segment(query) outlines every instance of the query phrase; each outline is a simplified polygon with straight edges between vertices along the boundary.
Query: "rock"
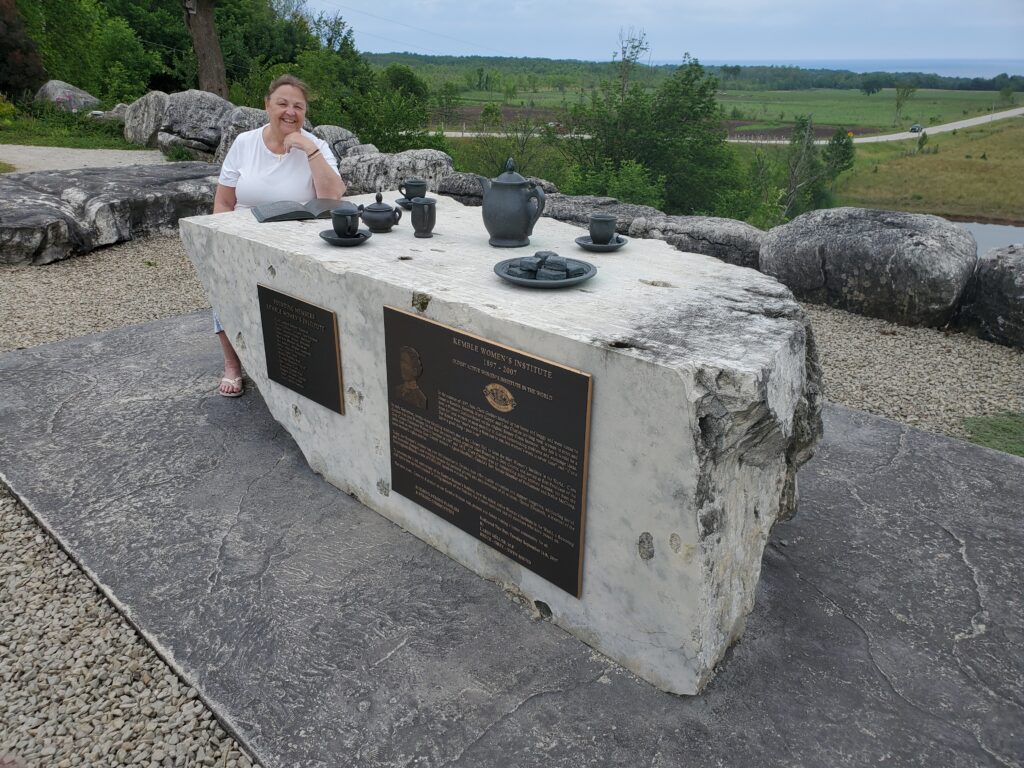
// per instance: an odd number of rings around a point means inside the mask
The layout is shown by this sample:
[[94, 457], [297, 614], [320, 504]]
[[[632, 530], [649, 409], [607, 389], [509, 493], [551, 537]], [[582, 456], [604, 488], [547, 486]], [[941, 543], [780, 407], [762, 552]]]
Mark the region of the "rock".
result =
[[480, 206], [482, 199], [482, 191], [480, 183], [475, 174], [460, 172], [454, 172], [445, 176], [438, 185], [436, 189], [437, 194], [453, 198], [464, 205], [473, 206]]
[[[328, 144], [338, 159], [346, 156], [352, 148], [359, 146], [361, 142], [357, 136], [350, 131], [342, 127], [331, 125], [321, 125], [312, 130], [313, 134]], [[371, 147], [373, 145], [362, 145]]]
[[224, 115], [221, 120], [221, 138], [213, 159], [218, 164], [222, 162], [232, 144], [238, 135], [246, 131], [255, 129], [267, 123], [268, 118], [265, 110], [242, 106], [236, 107]]
[[65, 82], [57, 80], [50, 80], [40, 87], [35, 96], [35, 101], [48, 102], [68, 112], [75, 112], [91, 110], [100, 103], [98, 99], [85, 91]]
[[1024, 348], [1024, 244], [1014, 244], [1002, 248], [992, 249], [979, 258], [977, 268], [965, 295], [958, 317], [958, 324], [974, 332], [983, 339], [1010, 346]]
[[190, 160], [213, 163], [215, 159], [215, 153], [208, 151], [208, 146], [202, 142], [186, 139], [166, 132], [160, 131], [157, 135], [157, 146], [164, 154], [169, 156], [173, 147], [184, 151]]
[[430, 190], [436, 191], [442, 179], [452, 172], [453, 162], [450, 156], [443, 152], [431, 149], [407, 150], [396, 154], [370, 153], [353, 155], [352, 150], [344, 157], [339, 160], [338, 169], [348, 185], [348, 195], [382, 190], [393, 190], [407, 177], [414, 176], [427, 180]]
[[348, 149], [347, 156], [351, 156], [380, 153], [379, 152], [378, 148], [372, 144], [358, 144]]
[[[472, 206], [480, 206], [482, 202], [483, 190], [476, 174], [459, 172], [453, 172], [445, 177], [437, 189], [438, 193], [455, 199], [465, 205]], [[554, 184], [546, 180], [535, 177], [524, 177], [539, 187], [545, 192], [546, 199], [544, 215], [560, 220], [571, 221], [571, 219], [556, 215], [551, 217], [546, 208], [550, 199], [547, 195], [557, 195], [558, 191]]]
[[15, 264], [23, 263], [46, 264], [105, 245], [149, 235], [174, 231], [179, 218], [211, 212], [216, 176], [206, 163], [173, 163], [167, 164], [5, 174], [0, 177], [0, 263]]
[[950, 320], [974, 270], [977, 259], [975, 239], [964, 229], [936, 216], [854, 208], [838, 208], [808, 212], [784, 225], [774, 228], [763, 236], [760, 251], [760, 269], [790, 287], [798, 297], [906, 325], [943, 326]]
[[162, 145], [158, 136], [158, 144], [163, 151], [167, 147], [179, 145], [201, 152], [206, 152], [212, 157], [219, 145], [221, 136], [221, 122], [227, 113], [234, 109], [231, 103], [217, 95], [208, 92], [193, 89], [183, 92], [173, 93], [168, 98], [160, 131], [178, 138], [180, 142], [168, 138]]
[[635, 237], [645, 237], [665, 240], [681, 251], [709, 255], [737, 266], [759, 269], [759, 252], [764, 231], [743, 222], [726, 218], [693, 216], [663, 216], [651, 219], [640, 217], [634, 218], [627, 230], [628, 234]]
[[157, 146], [157, 135], [163, 121], [163, 115], [169, 98], [166, 93], [159, 91], [151, 91], [127, 107], [124, 119], [124, 138], [130, 143], [153, 147]]

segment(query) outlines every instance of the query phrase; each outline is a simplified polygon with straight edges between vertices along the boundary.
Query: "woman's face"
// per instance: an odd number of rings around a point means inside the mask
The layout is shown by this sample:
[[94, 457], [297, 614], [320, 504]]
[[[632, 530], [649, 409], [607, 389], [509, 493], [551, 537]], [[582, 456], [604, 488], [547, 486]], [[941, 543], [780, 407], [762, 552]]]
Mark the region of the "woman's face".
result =
[[300, 131], [305, 119], [307, 104], [301, 90], [292, 85], [281, 85], [265, 101], [265, 107], [271, 124], [277, 128], [280, 132], [286, 134]]

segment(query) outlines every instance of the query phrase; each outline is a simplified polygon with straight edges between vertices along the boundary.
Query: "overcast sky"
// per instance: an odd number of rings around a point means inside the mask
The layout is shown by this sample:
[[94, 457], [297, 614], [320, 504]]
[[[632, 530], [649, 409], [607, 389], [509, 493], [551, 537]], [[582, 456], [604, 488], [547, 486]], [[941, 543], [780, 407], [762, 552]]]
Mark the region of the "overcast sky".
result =
[[642, 29], [647, 34], [651, 60], [675, 62], [687, 51], [703, 61], [794, 61], [820, 59], [991, 59], [1024, 60], [1024, 0], [694, 0], [391, 0], [307, 0], [308, 8], [340, 13], [355, 30], [357, 49], [369, 52], [406, 51], [433, 54], [523, 56], [607, 61], [616, 48], [620, 29]]

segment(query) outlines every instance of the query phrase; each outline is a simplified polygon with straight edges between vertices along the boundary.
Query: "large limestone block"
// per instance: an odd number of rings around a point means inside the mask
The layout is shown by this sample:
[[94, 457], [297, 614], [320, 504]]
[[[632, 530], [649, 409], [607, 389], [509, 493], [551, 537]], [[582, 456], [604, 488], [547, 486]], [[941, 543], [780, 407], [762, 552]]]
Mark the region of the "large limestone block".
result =
[[790, 287], [798, 297], [906, 325], [942, 326], [950, 320], [975, 269], [977, 249], [973, 236], [964, 229], [937, 216], [855, 208], [837, 208], [810, 212], [765, 233], [760, 246], [760, 269]]
[[410, 150], [394, 154], [374, 153], [357, 153], [359, 146], [350, 149], [346, 156], [340, 158], [338, 166], [351, 194], [374, 192], [378, 190], [395, 189], [405, 178], [416, 177], [428, 180], [429, 190], [436, 191], [442, 178], [452, 172], [453, 166], [452, 158], [444, 152], [430, 149]]
[[[543, 249], [574, 255], [578, 228], [546, 218], [537, 222], [529, 249], [489, 248], [479, 211], [439, 197], [435, 238], [417, 241], [406, 222], [356, 248], [332, 248], [316, 236], [324, 222], [257, 225], [247, 211], [184, 220], [180, 228], [185, 246], [244, 364], [275, 418], [291, 433], [312, 468], [336, 486], [515, 596], [532, 600], [559, 625], [664, 690], [692, 694], [703, 688], [728, 647], [740, 636], [755, 596], [766, 538], [773, 524], [793, 510], [796, 468], [806, 459], [821, 430], [816, 361], [804, 315], [788, 290], [769, 277], [704, 256], [680, 253], [662, 241], [638, 240], [599, 264], [597, 276], [575, 289], [537, 291], [504, 283], [491, 270], [498, 260]], [[594, 376], [581, 598], [577, 599], [392, 489], [383, 310], [387, 305]], [[257, 282], [337, 313], [346, 413], [341, 416], [268, 379]]]
[[57, 80], [50, 80], [40, 87], [35, 96], [35, 100], [48, 102], [68, 112], [79, 112], [92, 110], [100, 103], [98, 99], [87, 92], [68, 83]]
[[222, 163], [229, 149], [239, 134], [265, 125], [269, 121], [265, 110], [242, 106], [236, 107], [224, 115], [221, 120], [221, 138], [214, 156], [213, 161], [218, 164]]
[[0, 263], [17, 264], [22, 263], [45, 264], [118, 242], [158, 233], [174, 232], [179, 218], [211, 211], [216, 178], [206, 163], [170, 163], [159, 165], [127, 166], [8, 174], [0, 175]]
[[334, 153], [335, 157], [339, 159], [346, 156], [353, 147], [361, 145], [361, 141], [354, 133], [340, 126], [328, 125], [321, 125], [312, 130], [313, 134], [327, 143]]
[[124, 138], [130, 143], [153, 147], [157, 145], [157, 135], [163, 122], [163, 117], [168, 101], [168, 95], [160, 91], [151, 91], [128, 106], [124, 118]]
[[193, 89], [183, 92], [172, 93], [168, 98], [160, 131], [178, 137], [186, 147], [196, 142], [204, 146], [203, 151], [213, 154], [217, 149], [221, 136], [221, 122], [225, 115], [234, 108], [231, 103], [213, 93]]
[[979, 258], [978, 266], [961, 308], [959, 320], [961, 324], [973, 330], [982, 338], [1006, 345], [1024, 348], [1024, 244], [1016, 244], [991, 250]]

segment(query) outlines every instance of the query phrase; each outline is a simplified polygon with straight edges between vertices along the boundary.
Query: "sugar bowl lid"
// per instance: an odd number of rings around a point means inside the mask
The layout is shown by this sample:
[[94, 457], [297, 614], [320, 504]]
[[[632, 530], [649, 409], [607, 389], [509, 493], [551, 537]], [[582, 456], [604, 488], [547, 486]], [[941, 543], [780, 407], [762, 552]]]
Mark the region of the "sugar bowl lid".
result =
[[390, 212], [394, 210], [393, 206], [387, 204], [383, 202], [383, 196], [381, 192], [377, 192], [375, 196], [377, 201], [364, 207], [364, 210], [374, 212]]

